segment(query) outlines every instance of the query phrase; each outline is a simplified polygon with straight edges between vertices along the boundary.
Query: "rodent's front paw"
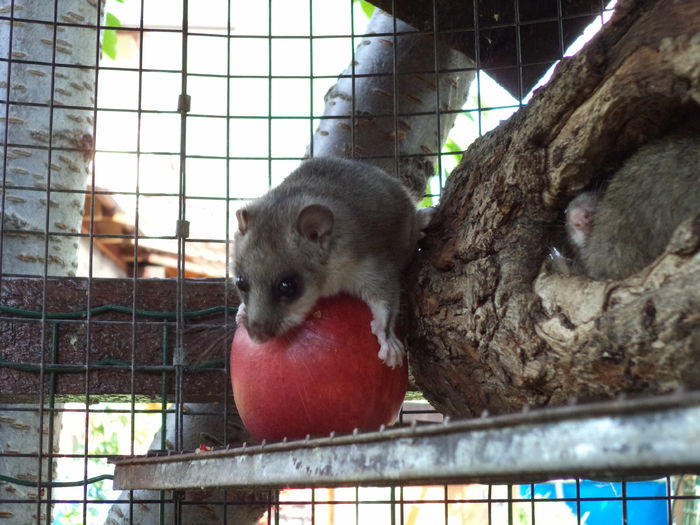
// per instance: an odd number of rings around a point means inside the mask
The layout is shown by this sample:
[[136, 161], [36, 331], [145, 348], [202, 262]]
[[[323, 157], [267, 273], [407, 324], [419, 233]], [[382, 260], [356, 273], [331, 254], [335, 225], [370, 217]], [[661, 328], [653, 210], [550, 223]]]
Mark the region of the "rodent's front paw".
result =
[[244, 303], [240, 303], [240, 304], [237, 311], [236, 318], [236, 323], [237, 325], [241, 325], [244, 321], [246, 317], [245, 305]]
[[403, 364], [403, 360], [405, 353], [402, 342], [393, 334], [388, 337], [378, 337], [380, 345], [380, 350], [377, 356], [386, 363], [390, 368], [394, 368]]

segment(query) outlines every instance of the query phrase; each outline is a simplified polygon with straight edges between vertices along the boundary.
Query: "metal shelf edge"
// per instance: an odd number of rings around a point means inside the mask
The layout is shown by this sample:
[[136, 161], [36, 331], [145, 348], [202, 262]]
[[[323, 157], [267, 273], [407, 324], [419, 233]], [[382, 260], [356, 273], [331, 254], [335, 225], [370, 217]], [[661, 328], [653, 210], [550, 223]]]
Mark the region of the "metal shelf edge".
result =
[[384, 485], [397, 483], [474, 482], [492, 482], [525, 483], [562, 477], [604, 478], [657, 477], [673, 474], [700, 472], [700, 393], [689, 393], [638, 400], [629, 400], [533, 411], [527, 413], [406, 428], [348, 436], [159, 457], [116, 458], [114, 487], [120, 489], [150, 489], [161, 490], [191, 488], [311, 487], [353, 485]]

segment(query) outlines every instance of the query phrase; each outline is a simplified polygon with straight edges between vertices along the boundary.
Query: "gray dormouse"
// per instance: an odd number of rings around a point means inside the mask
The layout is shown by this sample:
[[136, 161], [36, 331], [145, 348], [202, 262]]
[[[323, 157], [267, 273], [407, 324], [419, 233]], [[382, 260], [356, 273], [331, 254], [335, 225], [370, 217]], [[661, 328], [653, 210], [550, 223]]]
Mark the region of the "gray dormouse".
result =
[[416, 243], [430, 219], [430, 209], [418, 210], [407, 190], [401, 183], [378, 168], [356, 161], [337, 158], [316, 158], [305, 161], [280, 184], [261, 197], [237, 211], [238, 229], [234, 234], [233, 255], [233, 275], [242, 301], [237, 320], [245, 325], [252, 339], [259, 343], [275, 337], [302, 323], [318, 299], [344, 292], [364, 300], [370, 308], [373, 316], [371, 328], [380, 345], [379, 357], [390, 367], [401, 366], [405, 352], [394, 330], [400, 302], [400, 274], [414, 254]]
[[598, 280], [626, 278], [645, 267], [662, 254], [672, 234], [681, 222], [696, 213], [700, 213], [700, 132], [690, 129], [675, 132], [650, 142], [633, 153], [613, 175], [605, 191], [591, 191], [583, 193], [572, 200], [566, 211], [566, 225], [569, 241], [576, 253], [575, 263], [590, 277]]

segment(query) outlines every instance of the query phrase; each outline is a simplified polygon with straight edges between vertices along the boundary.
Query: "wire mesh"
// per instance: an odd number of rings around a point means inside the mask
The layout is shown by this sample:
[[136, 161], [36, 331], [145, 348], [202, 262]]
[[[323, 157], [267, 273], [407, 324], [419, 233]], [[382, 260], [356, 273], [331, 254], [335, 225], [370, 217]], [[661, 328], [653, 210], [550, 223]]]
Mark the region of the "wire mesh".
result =
[[[440, 1], [423, 2], [427, 23], [406, 33], [397, 31], [399, 22], [393, 18], [386, 34], [366, 35], [370, 4], [352, 0], [293, 2], [118, 0], [3, 1], [0, 7], [0, 80], [2, 155], [0, 254], [0, 381], [0, 517], [10, 523], [190, 523], [195, 515], [214, 523], [578, 523], [699, 523], [697, 476], [675, 476], [653, 481], [596, 482], [573, 480], [521, 485], [446, 485], [273, 490], [208, 494], [111, 490], [110, 456], [144, 454], [150, 449], [179, 450], [239, 441], [243, 432], [232, 403], [227, 356], [236, 303], [228, 278], [229, 252], [235, 210], [282, 180], [308, 152], [315, 152], [317, 130], [340, 129], [350, 134], [349, 155], [357, 158], [382, 158], [398, 172], [400, 156], [434, 159], [436, 168], [423, 204], [436, 204], [446, 178], [470, 142], [490, 130], [528, 101], [538, 78], [566, 53], [585, 24], [608, 17], [612, 9], [599, 2], [543, 2], [502, 2], [504, 17], [495, 16], [485, 2], [454, 3], [455, 22], [451, 24]], [[367, 114], [354, 104], [363, 79], [383, 76], [396, 94], [409, 74], [437, 87], [451, 78], [474, 76], [465, 99], [455, 107], [438, 88], [433, 101], [412, 112], [399, 97], [375, 87], [375, 96], [390, 98], [385, 113]], [[401, 71], [397, 54], [402, 38], [426, 37], [431, 66], [417, 71]], [[391, 49], [389, 67], [370, 75], [359, 68], [358, 53], [372, 38]], [[381, 154], [370, 152], [358, 136], [370, 121], [388, 119], [393, 135]], [[352, 88], [348, 113], [328, 116], [330, 93], [342, 71]], [[441, 59], [446, 44], [438, 35], [462, 41], [473, 62], [455, 69]], [[403, 149], [402, 127], [408, 119], [430, 129], [431, 141], [411, 150]], [[406, 402], [401, 421], [441, 419], [427, 404]], [[546, 53], [528, 45], [539, 35], [547, 35]], [[457, 123], [449, 137], [442, 137], [441, 125], [453, 117]], [[388, 11], [400, 12], [402, 1], [376, 2]], [[503, 42], [504, 53], [489, 42]]]

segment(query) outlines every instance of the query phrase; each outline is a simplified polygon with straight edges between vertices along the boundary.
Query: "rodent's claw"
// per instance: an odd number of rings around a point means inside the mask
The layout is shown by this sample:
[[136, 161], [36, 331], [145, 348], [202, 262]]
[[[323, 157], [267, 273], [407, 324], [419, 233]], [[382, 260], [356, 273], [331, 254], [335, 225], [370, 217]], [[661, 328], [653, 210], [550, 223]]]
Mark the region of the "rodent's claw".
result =
[[427, 228], [435, 214], [436, 210], [434, 207], [428, 207], [426, 208], [421, 208], [417, 210], [417, 228], [419, 232], [417, 240], [422, 240], [426, 235], [424, 230]]
[[236, 318], [236, 323], [237, 325], [241, 325], [246, 317], [245, 303], [240, 303], [240, 304], [237, 311]]
[[403, 364], [403, 360], [405, 353], [402, 342], [393, 334], [388, 337], [384, 336], [377, 336], [380, 344], [380, 350], [377, 356], [386, 363], [390, 368], [394, 368]]
[[370, 324], [371, 331], [376, 336], [380, 346], [378, 357], [390, 367], [394, 368], [402, 365], [405, 353], [402, 342], [396, 337], [393, 331], [393, 322], [391, 322], [392, 316], [390, 310], [384, 302], [368, 302], [373, 314], [373, 318]]

